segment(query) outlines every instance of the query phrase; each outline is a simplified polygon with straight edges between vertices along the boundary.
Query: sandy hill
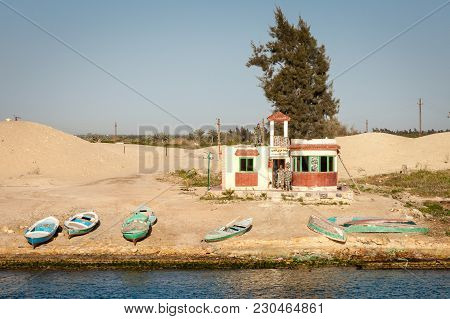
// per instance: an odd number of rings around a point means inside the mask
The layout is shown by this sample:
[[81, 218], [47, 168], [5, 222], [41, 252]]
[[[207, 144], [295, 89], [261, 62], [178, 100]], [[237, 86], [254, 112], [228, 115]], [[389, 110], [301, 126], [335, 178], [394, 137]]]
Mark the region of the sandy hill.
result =
[[[444, 169], [450, 169], [450, 133], [443, 133], [435, 134], [418, 138], [409, 138], [381, 133], [366, 133], [357, 135], [337, 138], [337, 142], [341, 147], [342, 157], [345, 164], [352, 174], [359, 176], [370, 175], [400, 171], [404, 163], [410, 169], [429, 169], [433, 170]], [[340, 168], [340, 176], [345, 178], [346, 174], [342, 168]]]
[[[183, 169], [196, 168], [206, 172], [207, 164], [206, 155], [207, 151], [216, 152], [216, 148], [189, 150], [170, 147], [167, 151], [162, 147], [90, 143], [76, 137], [43, 125], [25, 121], [11, 122], [2, 121], [0, 125], [0, 179], [28, 176], [40, 176], [74, 181], [91, 180], [124, 176], [139, 173], [157, 173]], [[450, 169], [450, 133], [442, 133], [413, 139], [381, 133], [368, 133], [337, 138], [337, 142], [341, 146], [342, 158], [353, 176], [371, 175], [399, 171], [404, 163], [410, 169]], [[218, 159], [216, 155], [211, 164], [213, 170], [218, 171]], [[339, 164], [339, 178], [347, 178], [347, 174]]]
[[127, 159], [107, 150], [102, 149], [98, 145], [87, 142], [72, 135], [67, 134], [44, 125], [25, 121], [11, 122], [1, 121], [0, 126], [0, 178], [6, 178], [33, 175], [40, 175], [45, 177], [91, 179], [122, 175], [131, 173], [133, 164]]

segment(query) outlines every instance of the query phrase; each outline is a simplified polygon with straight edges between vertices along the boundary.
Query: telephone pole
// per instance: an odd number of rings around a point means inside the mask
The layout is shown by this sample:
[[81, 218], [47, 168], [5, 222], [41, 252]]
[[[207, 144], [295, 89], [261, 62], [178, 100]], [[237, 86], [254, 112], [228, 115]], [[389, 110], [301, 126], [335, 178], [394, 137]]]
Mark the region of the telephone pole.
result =
[[365, 132], [368, 133], [368, 121], [366, 118], [365, 125]]
[[265, 120], [263, 117], [262, 122], [262, 124], [260, 128], [261, 132], [261, 145], [264, 146], [265, 144]]
[[217, 118], [216, 127], [217, 125], [217, 131], [218, 147], [218, 152], [220, 156], [221, 153], [221, 127], [220, 118]]
[[117, 122], [115, 122], [114, 129], [114, 135], [116, 139], [117, 137]]
[[422, 134], [422, 109], [423, 103], [422, 98], [419, 98], [418, 107], [419, 105], [419, 136], [423, 135]]

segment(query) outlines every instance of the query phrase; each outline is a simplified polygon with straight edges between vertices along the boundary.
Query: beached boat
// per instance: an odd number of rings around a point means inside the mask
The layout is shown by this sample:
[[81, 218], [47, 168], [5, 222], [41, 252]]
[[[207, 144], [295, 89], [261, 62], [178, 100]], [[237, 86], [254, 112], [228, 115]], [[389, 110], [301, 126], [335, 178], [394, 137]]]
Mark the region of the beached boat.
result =
[[348, 223], [355, 221], [372, 219], [376, 219], [379, 217], [369, 217], [365, 216], [361, 217], [351, 216], [340, 216], [338, 217], [331, 217], [327, 218], [328, 221], [334, 224], [341, 226]]
[[232, 237], [241, 235], [245, 233], [250, 230], [252, 226], [253, 218], [249, 218], [244, 220], [238, 221], [234, 220], [226, 225], [212, 231], [206, 234], [204, 240], [206, 242], [215, 242], [224, 240]]
[[347, 233], [426, 233], [430, 230], [427, 228], [418, 226], [414, 221], [407, 219], [382, 218], [378, 217], [329, 217], [328, 221], [340, 226]]
[[95, 212], [89, 211], [91, 212], [85, 212], [76, 214], [68, 219], [64, 223], [65, 228], [67, 231], [69, 240], [72, 236], [83, 235], [93, 230], [99, 222], [99, 218]]
[[38, 245], [46, 242], [52, 239], [59, 227], [59, 220], [52, 216], [40, 220], [31, 226], [26, 230], [24, 235], [29, 243], [33, 246], [33, 249]]
[[360, 224], [376, 224], [393, 223], [406, 224], [415, 225], [414, 221], [408, 219], [394, 218], [372, 217], [363, 216], [359, 217], [343, 217], [331, 217], [326, 220], [332, 223], [341, 226], [346, 226]]
[[324, 219], [313, 215], [309, 217], [309, 221], [307, 225], [309, 229], [322, 235], [332, 240], [340, 242], [346, 242], [347, 238], [345, 232], [341, 227], [334, 224]]
[[156, 217], [150, 208], [146, 206], [141, 206], [134, 211], [132, 215], [125, 220], [122, 226], [121, 230], [124, 238], [131, 241], [132, 241], [135, 245], [137, 241], [146, 237], [150, 229], [150, 227], [156, 223], [157, 219]]
[[383, 218], [382, 218], [379, 218], [375, 219], [364, 219], [352, 221], [349, 222], [344, 224], [344, 226], [357, 225], [363, 225], [365, 224], [370, 225], [385, 224], [387, 225], [391, 224], [412, 225], [417, 225], [414, 221], [406, 219]]
[[426, 233], [430, 230], [427, 228], [418, 226], [418, 225], [398, 223], [380, 223], [378, 224], [359, 224], [344, 226], [344, 231], [347, 233]]

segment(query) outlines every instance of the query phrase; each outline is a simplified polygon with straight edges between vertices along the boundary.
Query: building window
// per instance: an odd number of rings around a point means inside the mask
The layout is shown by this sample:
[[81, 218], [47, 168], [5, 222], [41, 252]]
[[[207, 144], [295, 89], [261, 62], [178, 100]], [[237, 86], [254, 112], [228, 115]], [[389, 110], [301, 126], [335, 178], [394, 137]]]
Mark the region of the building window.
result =
[[320, 156], [320, 172], [328, 172], [328, 157], [326, 156]]
[[296, 172], [334, 172], [334, 156], [294, 156], [293, 159], [293, 170]]
[[329, 156], [328, 159], [328, 172], [332, 172], [336, 171], [334, 169], [334, 158], [336, 157], [332, 156]]
[[240, 172], [252, 172], [254, 171], [253, 158], [240, 158]]
[[293, 171], [298, 172], [308, 172], [309, 170], [309, 157], [307, 156], [297, 156], [293, 157]]

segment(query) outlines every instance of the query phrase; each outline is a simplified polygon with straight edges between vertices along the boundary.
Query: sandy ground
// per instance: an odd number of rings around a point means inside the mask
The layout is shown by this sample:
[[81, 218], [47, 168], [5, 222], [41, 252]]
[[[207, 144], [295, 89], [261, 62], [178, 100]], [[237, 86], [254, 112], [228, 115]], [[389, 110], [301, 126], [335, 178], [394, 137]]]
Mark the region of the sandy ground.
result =
[[[400, 203], [392, 199], [375, 195], [365, 195], [357, 196], [351, 205], [334, 206], [302, 205], [298, 203], [262, 201], [239, 201], [225, 204], [201, 200], [196, 195], [183, 193], [178, 186], [157, 181], [151, 174], [132, 177], [107, 179], [95, 182], [69, 186], [23, 187], [3, 187], [0, 202], [0, 210], [2, 217], [0, 228], [5, 225], [14, 233], [0, 233], [0, 254], [131, 254], [135, 253], [168, 255], [173, 254], [216, 254], [230, 256], [285, 256], [308, 253], [334, 253], [339, 250], [367, 248], [388, 250], [393, 249], [418, 249], [422, 254], [441, 255], [448, 255], [449, 239], [424, 235], [405, 235], [395, 234], [375, 235], [351, 234], [345, 245], [333, 242], [310, 231], [306, 226], [309, 215], [315, 214], [323, 217], [357, 215], [400, 217], [408, 217], [409, 210], [402, 208]], [[51, 242], [33, 251], [22, 235], [23, 229], [33, 221], [48, 215], [53, 215], [62, 221], [75, 212], [93, 208], [97, 211], [101, 219], [101, 226], [90, 234], [70, 239], [61, 234]], [[135, 246], [121, 237], [120, 226], [123, 220], [138, 204], [148, 202], [158, 216], [158, 222], [154, 227], [150, 236]], [[211, 244], [202, 243], [201, 239], [206, 232], [238, 216], [254, 218], [254, 228], [243, 236], [219, 243]], [[430, 225], [428, 221], [418, 220], [419, 224]], [[198, 189], [198, 194], [205, 190]]]
[[[29, 254], [35, 256], [42, 254], [107, 254], [111, 255], [144, 254], [160, 255], [183, 254], [234, 256], [264, 256], [281, 257], [311, 253], [340, 254], [344, 252], [393, 251], [410, 251], [416, 255], [449, 259], [450, 237], [430, 235], [381, 234], [350, 234], [346, 245], [338, 244], [310, 231], [305, 225], [311, 213], [323, 217], [356, 215], [394, 217], [414, 216], [399, 202], [390, 198], [369, 194], [358, 195], [352, 204], [339, 206], [303, 205], [297, 203], [262, 201], [241, 201], [226, 203], [200, 200], [199, 196], [206, 190], [197, 188], [196, 194], [181, 192], [180, 186], [159, 180], [163, 172], [179, 168], [201, 167], [205, 150], [168, 150], [167, 157], [163, 148], [133, 146], [96, 144], [91, 144], [74, 137], [41, 125], [24, 122], [10, 123], [0, 122], [0, 230], [0, 255]], [[450, 149], [450, 134], [440, 134], [411, 141], [383, 134], [364, 134], [337, 139], [343, 148], [343, 157], [349, 167], [360, 174], [370, 174], [399, 170], [403, 164], [425, 163], [429, 169], [449, 168], [444, 156]], [[62, 233], [51, 242], [32, 250], [23, 236], [24, 229], [38, 219], [52, 215], [63, 221], [76, 212], [94, 209], [101, 218], [101, 226], [90, 234], [68, 240]], [[122, 221], [140, 203], [146, 203], [155, 210], [158, 220], [150, 236], [135, 246], [122, 238], [120, 228]], [[239, 216], [254, 218], [254, 228], [243, 236], [219, 243], [209, 244], [200, 242], [205, 233]], [[431, 220], [415, 219], [419, 224], [437, 228]], [[382, 157], [387, 161], [380, 161], [379, 153], [389, 151]], [[150, 171], [141, 170], [145, 165]], [[140, 155], [144, 158], [139, 165]]]

